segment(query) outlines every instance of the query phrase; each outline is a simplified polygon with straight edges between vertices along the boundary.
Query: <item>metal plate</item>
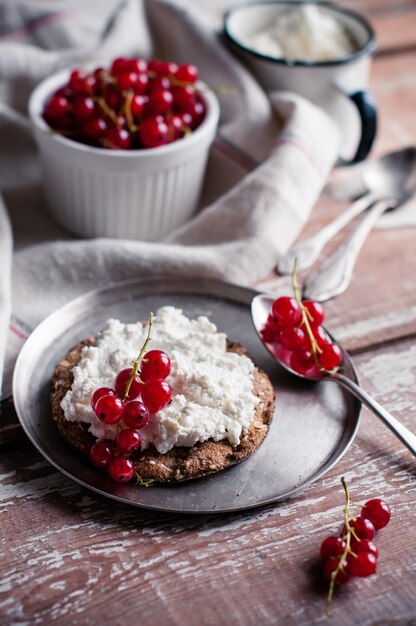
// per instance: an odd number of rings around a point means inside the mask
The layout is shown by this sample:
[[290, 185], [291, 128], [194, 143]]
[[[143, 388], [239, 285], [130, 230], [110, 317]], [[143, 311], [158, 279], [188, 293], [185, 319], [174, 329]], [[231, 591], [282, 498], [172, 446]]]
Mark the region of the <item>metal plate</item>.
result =
[[[67, 304], [44, 320], [31, 335], [21, 351], [14, 373], [14, 401], [20, 421], [27, 435], [39, 450], [55, 467], [80, 484], [101, 494], [128, 504], [151, 509], [185, 513], [227, 512], [251, 508], [287, 498], [319, 478], [337, 462], [353, 440], [359, 423], [360, 403], [332, 381], [313, 383], [298, 379], [285, 372], [275, 363], [259, 340], [252, 324], [249, 305], [256, 291], [206, 279], [176, 279], [172, 277], [158, 277], [147, 280], [131, 281], [86, 294]], [[171, 486], [138, 487], [134, 484], [116, 483], [75, 454], [60, 438], [51, 417], [49, 402], [50, 381], [55, 366], [73, 345], [104, 327], [108, 318], [115, 317], [127, 322], [147, 319], [149, 312], [168, 304], [182, 308], [189, 317], [205, 314], [231, 339], [243, 343], [259, 366], [267, 372], [276, 390], [276, 413], [269, 433], [259, 450], [247, 460], [218, 474]], [[348, 360], [344, 363], [346, 374], [356, 380], [353, 364]]]

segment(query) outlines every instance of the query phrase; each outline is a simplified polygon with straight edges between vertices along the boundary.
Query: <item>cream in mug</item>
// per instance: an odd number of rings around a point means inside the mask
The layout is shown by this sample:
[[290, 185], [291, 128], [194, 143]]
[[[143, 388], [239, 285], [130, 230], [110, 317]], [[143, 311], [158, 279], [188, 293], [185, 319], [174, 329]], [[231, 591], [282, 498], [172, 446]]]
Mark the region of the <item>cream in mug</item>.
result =
[[340, 23], [332, 15], [313, 4], [303, 4], [282, 12], [265, 28], [257, 32], [240, 38], [241, 43], [252, 50], [268, 56], [299, 61], [314, 62], [337, 60], [353, 53], [357, 49], [349, 35]]

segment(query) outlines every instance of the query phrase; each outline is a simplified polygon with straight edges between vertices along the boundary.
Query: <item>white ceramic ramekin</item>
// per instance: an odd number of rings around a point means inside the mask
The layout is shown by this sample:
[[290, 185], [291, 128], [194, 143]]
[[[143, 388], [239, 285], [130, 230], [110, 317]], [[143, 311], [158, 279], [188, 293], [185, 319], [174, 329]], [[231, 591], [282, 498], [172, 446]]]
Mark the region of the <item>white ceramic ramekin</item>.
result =
[[215, 137], [219, 116], [219, 106], [216, 96], [205, 85], [203, 94], [206, 105], [206, 115], [200, 126], [189, 135], [180, 140], [159, 148], [127, 151], [95, 148], [73, 141], [53, 132], [42, 118], [42, 111], [51, 94], [68, 81], [70, 71], [64, 69], [41, 82], [32, 93], [29, 103], [29, 112], [41, 158], [45, 193], [50, 212], [59, 223], [75, 234], [87, 237], [110, 237], [143, 240], [154, 240], [162, 237], [187, 221], [196, 212], [210, 146]]

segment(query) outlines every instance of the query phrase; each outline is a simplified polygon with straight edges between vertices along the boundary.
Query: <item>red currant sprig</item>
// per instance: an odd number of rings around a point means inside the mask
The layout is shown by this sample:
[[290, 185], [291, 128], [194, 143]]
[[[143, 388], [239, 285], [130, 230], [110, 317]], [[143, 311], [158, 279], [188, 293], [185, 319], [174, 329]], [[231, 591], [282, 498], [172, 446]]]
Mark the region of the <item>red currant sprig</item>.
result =
[[[151, 339], [151, 335], [153, 323], [153, 313], [150, 313], [146, 339], [143, 345], [137, 358], [133, 363], [133, 367], [130, 375], [125, 386], [123, 398], [124, 402], [129, 398], [129, 394], [133, 381], [137, 380], [136, 375], [137, 377], [138, 370], [144, 354], [149, 343]], [[117, 384], [117, 377], [116, 379], [116, 386]]]
[[346, 504], [343, 510], [344, 526], [341, 536], [332, 535], [324, 539], [320, 548], [320, 553], [324, 563], [324, 577], [330, 584], [327, 599], [328, 610], [331, 605], [336, 584], [341, 585], [347, 582], [351, 576], [366, 577], [375, 574], [377, 566], [378, 550], [372, 540], [377, 530], [386, 526], [391, 517], [390, 508], [386, 502], [377, 498], [369, 500], [361, 508], [360, 514], [356, 517], [351, 516], [350, 509], [353, 505], [346, 482], [342, 477], [341, 482], [345, 491]]
[[323, 373], [335, 373], [341, 364], [342, 354], [340, 347], [333, 343], [322, 326], [324, 319], [323, 307], [317, 302], [308, 300], [302, 301], [300, 288], [296, 279], [296, 260], [292, 276], [294, 297], [285, 296], [277, 298], [274, 302], [266, 323], [261, 333], [263, 341], [279, 349], [279, 357], [294, 371], [304, 376], [313, 375], [316, 379]]
[[[117, 425], [117, 434], [115, 442], [98, 441], [90, 450], [90, 459], [93, 464], [102, 469], [107, 469], [113, 479], [119, 482], [128, 482], [135, 475], [134, 464], [130, 457], [138, 453], [141, 447], [141, 436], [138, 431], [147, 425], [150, 413], [158, 413], [171, 399], [172, 389], [165, 379], [170, 373], [171, 363], [167, 354], [160, 350], [145, 351], [151, 339], [154, 314], [150, 313], [146, 339], [136, 360], [132, 362], [133, 367], [124, 369], [117, 374], [113, 388], [103, 387], [96, 390], [93, 394], [91, 400], [92, 407], [97, 417], [104, 423], [110, 425]], [[139, 484], [149, 486], [149, 482], [136, 475]]]

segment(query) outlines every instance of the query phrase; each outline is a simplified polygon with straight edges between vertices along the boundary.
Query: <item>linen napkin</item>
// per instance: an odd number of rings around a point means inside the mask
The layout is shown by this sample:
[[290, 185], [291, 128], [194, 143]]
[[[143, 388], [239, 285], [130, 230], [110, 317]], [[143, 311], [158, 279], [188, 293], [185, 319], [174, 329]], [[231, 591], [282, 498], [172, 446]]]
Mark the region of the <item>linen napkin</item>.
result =
[[[48, 11], [42, 3], [7, 0], [0, 5], [0, 23], [7, 24], [10, 30], [0, 37], [0, 183], [7, 211], [0, 203], [0, 362], [6, 349], [3, 397], [9, 396], [12, 369], [20, 347], [30, 332], [48, 313], [85, 291], [126, 279], [157, 273], [209, 276], [247, 285], [267, 275], [304, 226], [325, 182], [337, 154], [338, 134], [330, 119], [322, 112], [301, 98], [285, 93], [265, 94], [254, 78], [223, 44], [219, 31], [218, 19], [190, 0], [167, 2], [156, 0], [130, 0], [121, 6], [104, 32], [100, 33], [91, 21]], [[100, 65], [122, 55], [168, 58], [178, 63], [193, 62], [198, 66], [205, 82], [220, 89], [221, 120], [217, 138], [212, 149], [201, 204], [203, 208], [195, 218], [162, 241], [152, 243], [111, 239], [77, 240], [56, 225], [46, 213], [40, 189], [40, 177], [36, 152], [25, 115], [28, 97], [35, 84], [45, 76], [62, 67], [96, 61]], [[11, 221], [15, 248], [12, 273], [12, 313], [9, 320], [10, 305], [9, 280], [11, 237], [7, 214]]]

